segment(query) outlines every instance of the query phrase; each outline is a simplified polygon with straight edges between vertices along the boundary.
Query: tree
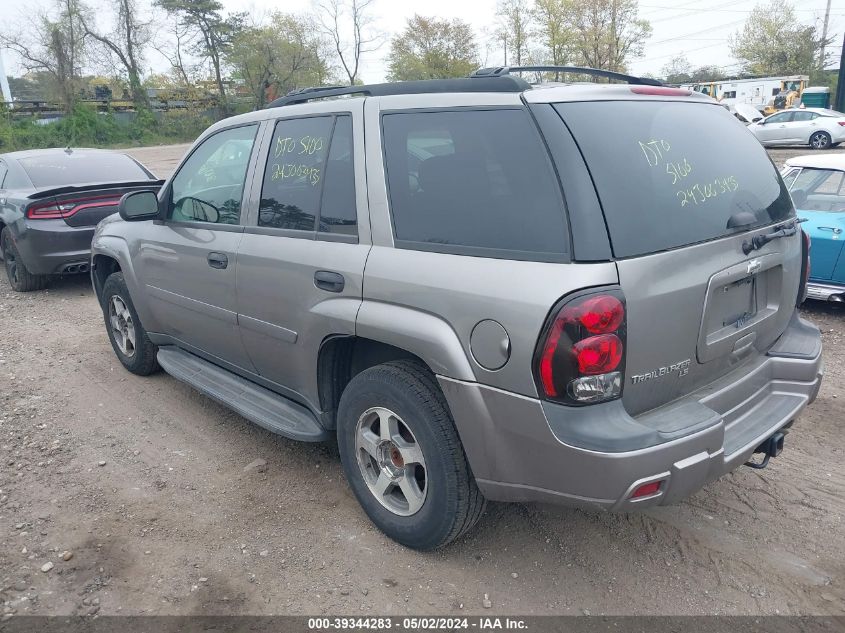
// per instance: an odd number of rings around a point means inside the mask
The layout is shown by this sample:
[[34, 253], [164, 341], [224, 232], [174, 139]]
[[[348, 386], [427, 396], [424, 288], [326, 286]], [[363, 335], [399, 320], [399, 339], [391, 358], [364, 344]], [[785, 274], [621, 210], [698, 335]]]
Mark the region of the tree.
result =
[[573, 44], [574, 36], [570, 26], [571, 18], [571, 2], [567, 0], [534, 0], [534, 5], [531, 12], [536, 28], [536, 33], [545, 48], [545, 53], [548, 63], [555, 65], [567, 65], [573, 54]]
[[356, 85], [362, 56], [375, 51], [384, 43], [384, 37], [375, 31], [373, 24], [374, 20], [371, 14], [375, 0], [318, 0], [317, 5], [319, 22], [323, 32], [329, 38], [350, 85]]
[[685, 56], [681, 55], [663, 66], [661, 73], [664, 81], [670, 84], [676, 84], [687, 83], [691, 81], [692, 66]]
[[236, 75], [243, 79], [252, 94], [254, 108], [259, 109], [265, 105], [269, 96], [273, 97], [301, 87], [324, 84], [328, 74], [324, 43], [317, 34], [313, 24], [307, 19], [279, 13], [273, 13], [269, 25], [245, 29], [235, 37], [231, 48], [226, 57], [227, 63], [233, 68]]
[[639, 19], [637, 0], [572, 0], [572, 27], [574, 34], [574, 45], [579, 55], [581, 62], [590, 67], [615, 71], [624, 71], [629, 60], [642, 55], [644, 43], [651, 34], [651, 27], [648, 21]]
[[806, 74], [817, 67], [822, 46], [831, 42], [823, 42], [815, 26], [802, 25], [796, 17], [792, 4], [784, 0], [772, 0], [767, 4], [758, 4], [749, 16], [742, 30], [733, 35], [730, 45], [732, 54], [740, 61], [746, 72], [757, 75], [777, 75]]
[[36, 16], [30, 28], [17, 28], [7, 27], [0, 35], [0, 44], [12, 50], [20, 57], [22, 66], [29, 72], [42, 72], [49, 75], [52, 95], [59, 99], [65, 112], [70, 112], [76, 102], [82, 65], [85, 57], [85, 50], [83, 38], [84, 30], [81, 23], [83, 9], [78, 0], [56, 0], [54, 14], [46, 13]]
[[150, 42], [151, 36], [150, 24], [141, 20], [136, 0], [112, 0], [112, 6], [115, 16], [115, 23], [110, 33], [99, 32], [93, 24], [93, 20], [82, 18], [82, 23], [86, 36], [91, 38], [100, 45], [108, 57], [113, 58], [126, 74], [132, 99], [137, 109], [149, 109], [149, 102], [146, 91], [142, 83], [142, 60], [144, 47]]
[[237, 13], [224, 17], [221, 13], [223, 6], [219, 0], [155, 0], [156, 5], [179, 20], [185, 29], [197, 35], [193, 42], [192, 52], [202, 59], [210, 61], [212, 66], [221, 106], [224, 112], [228, 110], [222, 72], [222, 58], [229, 50], [235, 37], [243, 28], [245, 14]]
[[158, 31], [160, 35], [152, 40], [152, 47], [167, 60], [171, 67], [171, 70], [183, 87], [190, 86], [192, 82], [190, 77], [191, 71], [184, 59], [184, 50], [192, 47], [196, 33], [192, 33], [190, 29], [178, 21], [171, 20]]
[[473, 32], [470, 25], [457, 19], [450, 21], [416, 15], [412, 18], [408, 19], [406, 29], [392, 40], [389, 54], [387, 58], [388, 66], [387, 78], [391, 81], [399, 81], [433, 79], [466, 76], [478, 67], [478, 50]]
[[500, 0], [496, 11], [500, 21], [499, 36], [503, 43], [505, 55], [504, 59], [506, 66], [509, 62], [513, 65], [519, 66], [528, 62], [529, 54], [529, 43], [532, 37], [531, 17], [527, 0]]

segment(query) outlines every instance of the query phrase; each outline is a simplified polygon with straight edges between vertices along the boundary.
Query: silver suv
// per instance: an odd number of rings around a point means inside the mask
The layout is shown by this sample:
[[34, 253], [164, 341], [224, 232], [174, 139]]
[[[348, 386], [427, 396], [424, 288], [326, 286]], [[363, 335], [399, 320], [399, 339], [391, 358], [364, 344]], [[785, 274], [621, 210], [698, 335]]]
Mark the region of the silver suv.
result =
[[92, 276], [114, 350], [127, 370], [144, 376], [160, 368], [275, 433], [306, 442], [336, 439], [350, 486], [371, 520], [390, 537], [414, 549], [443, 546], [470, 529], [491, 501], [547, 501], [621, 511], [674, 503], [746, 461], [759, 466], [781, 450], [785, 430], [819, 391], [822, 373], [820, 332], [796, 314], [806, 288], [808, 247], [784, 183], [761, 145], [726, 110], [708, 97], [638, 78], [581, 69], [627, 83], [530, 85], [505, 68], [479, 70], [471, 78], [300, 91], [255, 112], [218, 122], [202, 135], [158, 194], [134, 191], [121, 200], [120, 213], [101, 222], [93, 242]]

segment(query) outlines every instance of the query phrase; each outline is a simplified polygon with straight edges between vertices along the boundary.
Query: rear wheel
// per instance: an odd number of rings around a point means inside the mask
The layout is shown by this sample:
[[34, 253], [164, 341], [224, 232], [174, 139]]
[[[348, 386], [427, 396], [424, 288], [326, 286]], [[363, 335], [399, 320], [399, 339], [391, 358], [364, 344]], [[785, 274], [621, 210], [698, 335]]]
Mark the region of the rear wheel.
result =
[[47, 285], [47, 276], [34, 274], [29, 271], [21, 260], [19, 252], [11, 237], [10, 231], [7, 226], [0, 234], [0, 248], [3, 254], [6, 273], [11, 287], [18, 292], [26, 292], [44, 289]]
[[126, 369], [137, 375], [146, 376], [160, 369], [156, 359], [157, 348], [149, 339], [140, 321], [129, 294], [122, 272], [115, 272], [107, 278], [102, 291], [102, 304], [105, 323], [109, 338], [115, 353]]
[[354, 377], [342, 394], [338, 411], [338, 446], [345, 473], [354, 493], [369, 517], [387, 536], [404, 545], [419, 550], [431, 550], [449, 543], [469, 530], [479, 519], [485, 506], [485, 501], [474, 481], [445, 400], [431, 372], [419, 362], [404, 359], [372, 367]]
[[811, 135], [809, 143], [810, 147], [814, 149], [821, 150], [827, 149], [832, 146], [832, 138], [827, 132], [821, 131], [817, 131]]

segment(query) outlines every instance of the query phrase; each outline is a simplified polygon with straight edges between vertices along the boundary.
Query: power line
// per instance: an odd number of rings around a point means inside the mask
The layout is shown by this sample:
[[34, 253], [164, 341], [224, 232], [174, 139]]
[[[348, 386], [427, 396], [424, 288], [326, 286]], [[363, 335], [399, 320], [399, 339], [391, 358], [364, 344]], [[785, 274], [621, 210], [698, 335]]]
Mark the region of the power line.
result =
[[649, 45], [655, 45], [675, 41], [686, 38], [693, 35], [697, 35], [739, 24], [745, 22], [745, 19], [740, 19], [734, 21], [712, 27], [711, 27], [694, 32], [669, 38], [655, 42], [648, 42]]

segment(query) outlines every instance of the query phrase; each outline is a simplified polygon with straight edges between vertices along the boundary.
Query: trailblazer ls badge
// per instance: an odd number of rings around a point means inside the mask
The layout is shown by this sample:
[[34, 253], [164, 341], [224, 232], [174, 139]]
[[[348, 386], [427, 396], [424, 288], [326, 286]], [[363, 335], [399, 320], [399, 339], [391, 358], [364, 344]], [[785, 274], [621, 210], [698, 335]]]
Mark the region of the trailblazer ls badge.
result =
[[631, 377], [633, 384], [636, 384], [668, 375], [676, 372], [679, 378], [687, 376], [692, 359], [687, 359], [667, 366], [663, 366], [649, 372], [642, 374], [636, 374]]

